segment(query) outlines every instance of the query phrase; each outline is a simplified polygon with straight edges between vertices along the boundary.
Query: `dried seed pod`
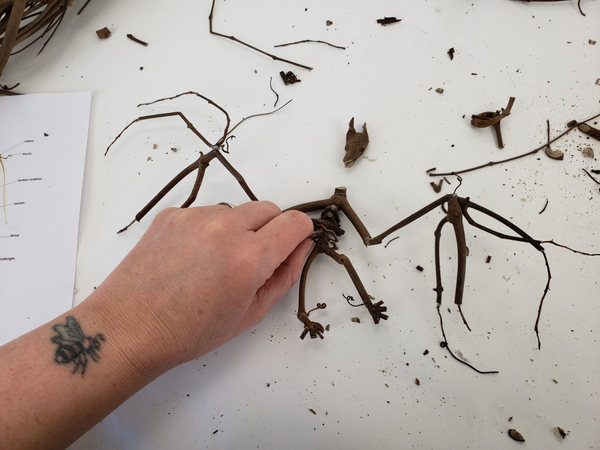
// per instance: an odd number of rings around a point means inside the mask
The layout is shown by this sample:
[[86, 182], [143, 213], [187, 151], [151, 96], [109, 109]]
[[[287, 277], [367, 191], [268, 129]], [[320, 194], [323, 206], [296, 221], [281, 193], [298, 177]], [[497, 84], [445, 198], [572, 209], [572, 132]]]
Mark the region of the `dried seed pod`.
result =
[[551, 158], [557, 160], [563, 160], [564, 156], [564, 153], [559, 150], [554, 150], [549, 146], [548, 145], [545, 149], [545, 153]]
[[582, 149], [582, 154], [584, 157], [593, 158], [594, 156], [594, 152], [592, 148], [590, 147], [588, 147], [583, 150]]
[[525, 440], [521, 433], [514, 429], [509, 429], [508, 432], [509, 436], [513, 439], [520, 442], [524, 442]]

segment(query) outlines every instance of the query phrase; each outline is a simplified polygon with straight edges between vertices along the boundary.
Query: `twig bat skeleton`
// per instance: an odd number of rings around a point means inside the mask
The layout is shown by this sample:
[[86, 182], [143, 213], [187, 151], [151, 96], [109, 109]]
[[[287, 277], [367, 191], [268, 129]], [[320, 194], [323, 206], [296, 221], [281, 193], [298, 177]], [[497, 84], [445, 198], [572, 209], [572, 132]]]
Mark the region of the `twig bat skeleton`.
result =
[[[455, 193], [460, 184], [453, 193], [442, 196], [373, 238], [348, 201], [346, 187], [338, 187], [330, 198], [300, 204], [286, 209], [302, 211], [306, 213], [321, 212], [320, 218], [313, 219], [314, 231], [312, 238], [315, 244], [305, 263], [300, 279], [297, 318], [305, 325], [300, 337], [323, 338], [324, 327], [319, 323], [311, 320], [309, 316], [312, 311], [326, 308], [325, 303], [318, 303], [316, 308], [307, 311], [305, 295], [307, 276], [312, 263], [319, 254], [323, 253], [345, 268], [365, 307], [369, 312], [375, 324], [388, 319], [387, 310], [382, 301], [374, 302], [374, 298], [369, 295], [353, 265], [347, 256], [338, 252], [337, 241], [345, 232], [341, 226], [339, 213], [343, 212], [362, 239], [365, 246], [380, 245], [385, 238], [441, 206], [445, 213], [434, 232], [436, 279], [436, 301], [443, 340], [440, 345], [448, 350], [454, 358], [480, 373], [497, 373], [493, 371], [483, 372], [456, 356], [448, 346], [440, 310], [444, 288], [441, 281], [440, 246], [441, 231], [446, 224], [451, 224], [456, 241], [458, 253], [454, 301], [466, 326], [470, 329], [462, 310], [462, 304], [466, 274], [467, 245], [464, 229], [464, 219], [470, 225], [499, 238], [530, 244], [542, 254], [546, 266], [547, 280], [540, 300], [534, 328], [539, 349], [541, 345], [538, 327], [544, 300], [548, 292], [552, 275], [543, 244], [552, 244], [588, 256], [600, 256], [596, 254], [579, 251], [551, 241], [543, 241], [533, 238], [520, 228], [500, 215], [471, 201], [469, 197], [460, 197]], [[230, 130], [230, 117], [222, 107], [203, 95], [191, 91], [138, 106], [170, 100], [186, 95], [195, 95], [206, 101], [224, 114], [226, 121], [223, 133], [215, 144], [210, 143], [180, 111], [142, 116], [127, 125], [110, 144], [105, 154], [124, 132], [135, 123], [145, 120], [176, 116], [180, 117], [191, 131], [211, 150], [184, 169], [167, 184], [135, 217], [131, 223], [118, 232], [121, 233], [140, 220], [179, 182], [188, 175], [197, 170], [196, 181], [188, 198], [181, 207], [186, 208], [194, 202], [202, 183], [205, 171], [212, 159], [218, 159], [235, 178], [251, 200], [257, 200], [240, 173], [231, 166], [222, 153], [228, 153], [228, 142], [234, 129], [247, 118], [274, 113], [286, 105], [273, 111], [246, 117]], [[471, 217], [469, 209], [475, 210], [493, 219], [511, 230], [515, 234], [506, 234], [480, 224]]]

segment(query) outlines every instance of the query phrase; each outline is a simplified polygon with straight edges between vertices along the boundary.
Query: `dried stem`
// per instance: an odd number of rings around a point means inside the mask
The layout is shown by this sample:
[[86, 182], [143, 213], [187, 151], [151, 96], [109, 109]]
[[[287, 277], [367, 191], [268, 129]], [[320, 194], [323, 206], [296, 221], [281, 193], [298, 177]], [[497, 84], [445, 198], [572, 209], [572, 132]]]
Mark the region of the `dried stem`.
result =
[[264, 51], [241, 40], [233, 36], [227, 35], [217, 32], [213, 30], [213, 22], [212, 22], [215, 5], [215, 0], [213, 0], [209, 17], [209, 29], [210, 33], [233, 41], [245, 46], [253, 50], [269, 57], [275, 60], [283, 62], [302, 68], [309, 70], [309, 71], [313, 69], [311, 67], [304, 65], [285, 59], [279, 57]]
[[275, 45], [274, 47], [281, 47], [299, 44], [306, 43], [316, 43], [325, 44], [332, 47], [339, 49], [345, 50], [346, 48], [347, 47], [337, 46], [339, 45], [334, 45], [325, 41], [317, 40], [313, 40], [308, 39], [304, 40], [293, 42], [282, 44]]

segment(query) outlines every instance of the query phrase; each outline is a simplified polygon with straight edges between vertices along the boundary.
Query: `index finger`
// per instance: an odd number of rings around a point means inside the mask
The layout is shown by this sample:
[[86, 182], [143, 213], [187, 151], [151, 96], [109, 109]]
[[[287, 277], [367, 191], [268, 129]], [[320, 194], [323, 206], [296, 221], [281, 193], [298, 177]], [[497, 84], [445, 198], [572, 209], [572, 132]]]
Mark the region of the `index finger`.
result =
[[260, 243], [262, 244], [265, 260], [274, 261], [276, 264], [273, 269], [279, 266], [292, 252], [297, 246], [313, 232], [313, 222], [307, 215], [299, 211], [292, 210], [281, 213], [275, 217], [258, 230], [256, 231], [255, 235]]

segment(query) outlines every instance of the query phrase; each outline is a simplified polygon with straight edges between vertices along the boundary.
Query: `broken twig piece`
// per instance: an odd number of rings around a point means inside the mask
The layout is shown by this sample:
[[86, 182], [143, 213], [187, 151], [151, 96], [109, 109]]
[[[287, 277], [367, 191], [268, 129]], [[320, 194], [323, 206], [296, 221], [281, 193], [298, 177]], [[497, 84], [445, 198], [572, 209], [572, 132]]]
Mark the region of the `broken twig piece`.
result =
[[128, 38], [133, 41], [139, 44], [144, 46], [148, 46], [148, 43], [145, 42], [139, 39], [138, 39], [131, 34], [127, 34], [127, 38]]

